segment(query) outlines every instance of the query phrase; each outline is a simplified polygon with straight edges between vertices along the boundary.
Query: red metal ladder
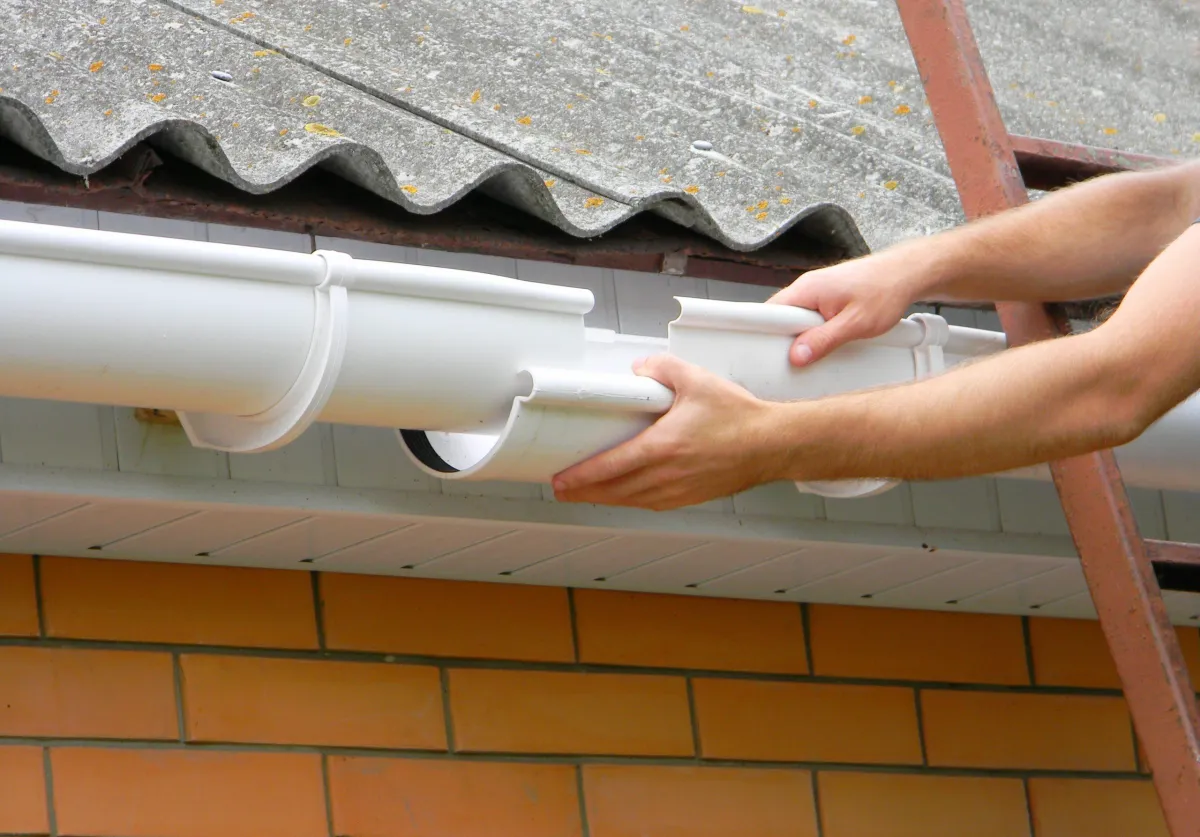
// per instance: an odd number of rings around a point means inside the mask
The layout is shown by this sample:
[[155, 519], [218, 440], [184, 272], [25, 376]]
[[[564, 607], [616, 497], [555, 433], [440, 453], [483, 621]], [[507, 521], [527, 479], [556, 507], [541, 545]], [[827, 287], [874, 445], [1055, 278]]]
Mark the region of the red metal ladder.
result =
[[[1106, 451], [1052, 463], [1051, 470], [1099, 619], [1116, 666], [1134, 723], [1172, 837], [1200, 837], [1200, 725], [1196, 700], [1176, 636], [1164, 608], [1160, 582], [1193, 591], [1200, 572], [1200, 546], [1145, 540], [1140, 536], [1113, 453]], [[1009, 136], [1001, 116], [962, 0], [897, 0], [899, 11], [967, 218], [977, 218], [1023, 204], [1029, 199], [1013, 146], [1037, 144], [1044, 159], [1095, 157], [1085, 149]], [[1071, 329], [1064, 316], [1041, 304], [997, 303], [998, 314], [1012, 346], [1062, 335]], [[1121, 155], [1112, 154], [1108, 168], [1121, 168]]]

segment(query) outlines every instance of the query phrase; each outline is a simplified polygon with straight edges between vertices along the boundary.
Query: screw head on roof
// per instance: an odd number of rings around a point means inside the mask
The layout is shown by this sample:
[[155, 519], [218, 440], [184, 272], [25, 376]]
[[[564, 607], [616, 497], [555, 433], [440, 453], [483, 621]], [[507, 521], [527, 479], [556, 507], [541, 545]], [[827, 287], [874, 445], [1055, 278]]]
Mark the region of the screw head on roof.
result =
[[231, 74], [227, 72], [218, 70], [213, 70], [211, 75], [214, 79], [225, 82], [232, 82], [233, 78]]
[[714, 148], [711, 142], [704, 140], [697, 140], [692, 143], [693, 150], [700, 151], [710, 151]]

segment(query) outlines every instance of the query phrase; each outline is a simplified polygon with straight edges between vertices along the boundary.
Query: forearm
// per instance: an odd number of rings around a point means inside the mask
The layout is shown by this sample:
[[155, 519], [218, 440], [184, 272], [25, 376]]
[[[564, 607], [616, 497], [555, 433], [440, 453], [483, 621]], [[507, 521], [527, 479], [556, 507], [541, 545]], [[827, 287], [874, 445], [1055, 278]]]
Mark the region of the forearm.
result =
[[1144, 427], [1144, 415], [1136, 377], [1122, 371], [1132, 367], [1116, 356], [1122, 349], [1097, 339], [1095, 333], [1016, 348], [919, 383], [810, 401], [771, 405], [763, 438], [773, 439], [781, 469], [778, 478], [806, 480], [859, 478], [944, 479], [1000, 472], [1130, 442]]
[[1200, 161], [1154, 171], [1103, 176], [1056, 192], [1034, 203], [928, 238], [899, 245], [896, 252], [924, 264], [911, 295], [915, 301], [1060, 301], [1100, 297], [1118, 293], [1200, 214]]

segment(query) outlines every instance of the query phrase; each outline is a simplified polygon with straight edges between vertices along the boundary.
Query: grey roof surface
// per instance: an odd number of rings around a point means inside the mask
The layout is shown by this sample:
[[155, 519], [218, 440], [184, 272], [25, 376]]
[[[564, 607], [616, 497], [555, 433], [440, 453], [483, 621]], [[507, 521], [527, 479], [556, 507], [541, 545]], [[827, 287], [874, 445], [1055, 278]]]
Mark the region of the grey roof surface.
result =
[[[145, 138], [249, 192], [270, 192], [317, 163], [415, 213], [434, 213], [477, 188], [578, 236], [597, 235], [641, 210], [652, 210], [740, 250], [759, 248], [811, 212], [823, 213], [832, 236], [855, 251], [945, 227], [960, 219], [959, 205], [892, 0], [776, 0], [764, 7], [718, 0], [173, 0], [0, 0], [0, 133], [69, 172], [90, 175]], [[1023, 0], [972, 0], [968, 6], [1011, 131], [1138, 152], [1194, 156], [1200, 153], [1200, 3], [1190, 0], [1143, 0], [1137, 3]]]

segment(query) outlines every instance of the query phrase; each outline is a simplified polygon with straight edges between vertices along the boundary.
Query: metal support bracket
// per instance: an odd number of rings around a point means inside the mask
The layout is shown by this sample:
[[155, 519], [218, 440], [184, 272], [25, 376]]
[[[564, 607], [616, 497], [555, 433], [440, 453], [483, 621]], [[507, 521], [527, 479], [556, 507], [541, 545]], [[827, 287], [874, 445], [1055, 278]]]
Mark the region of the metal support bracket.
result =
[[179, 420], [193, 446], [233, 453], [254, 453], [276, 449], [296, 439], [316, 420], [328, 401], [340, 372], [347, 342], [349, 303], [346, 286], [353, 277], [353, 259], [347, 254], [324, 250], [314, 252], [326, 262], [324, 279], [314, 289], [314, 310], [313, 333], [307, 356], [295, 382], [277, 403], [261, 413], [247, 416], [231, 416], [208, 413], [178, 413]]

